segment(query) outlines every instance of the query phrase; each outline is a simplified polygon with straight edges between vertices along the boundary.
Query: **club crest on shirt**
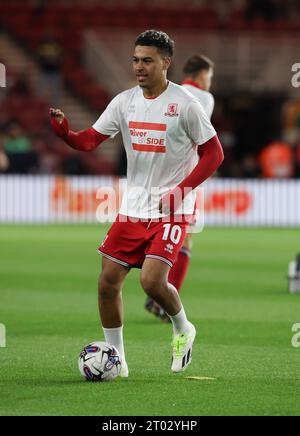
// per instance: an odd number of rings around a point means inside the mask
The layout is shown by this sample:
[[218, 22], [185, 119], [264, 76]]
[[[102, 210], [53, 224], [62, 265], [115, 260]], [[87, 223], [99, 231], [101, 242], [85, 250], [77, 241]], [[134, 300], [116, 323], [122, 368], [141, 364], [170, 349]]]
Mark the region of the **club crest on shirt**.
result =
[[178, 104], [176, 103], [172, 103], [168, 105], [167, 112], [166, 111], [165, 116], [172, 116], [170, 117], [178, 116]]

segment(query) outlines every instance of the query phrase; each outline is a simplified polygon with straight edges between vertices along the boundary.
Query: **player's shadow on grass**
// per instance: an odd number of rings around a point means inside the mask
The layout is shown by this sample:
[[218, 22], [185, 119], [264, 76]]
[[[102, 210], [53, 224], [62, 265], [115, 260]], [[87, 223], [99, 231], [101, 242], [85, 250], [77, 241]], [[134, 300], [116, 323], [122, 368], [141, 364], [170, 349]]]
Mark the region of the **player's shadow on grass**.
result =
[[144, 325], [142, 326], [149, 325], [156, 325], [160, 326], [163, 325], [171, 327], [172, 325], [172, 324], [167, 322], [163, 322], [153, 316], [154, 317], [133, 319], [132, 318], [131, 322], [137, 325]]
[[66, 380], [60, 379], [62, 380], [52, 379], [45, 379], [41, 380], [31, 379], [26, 379], [22, 378], [24, 379], [18, 381], [18, 385], [22, 385], [38, 387], [52, 386], [56, 385], [60, 386], [65, 385], [63, 386], [70, 385], [78, 385], [82, 383], [85, 383], [85, 381], [79, 378], [72, 380]]
[[[107, 386], [112, 384], [106, 382], [106, 383], [86, 381], [80, 378], [75, 378], [71, 380], [67, 380], [61, 379], [62, 380], [52, 379], [47, 379], [38, 381], [34, 379], [22, 379], [22, 381], [18, 381], [18, 385], [21, 385], [31, 387], [39, 388], [50, 387], [59, 386], [57, 387], [88, 386], [104, 385]], [[117, 382], [120, 383], [128, 382], [127, 378], [118, 377]], [[148, 381], [151, 382], [151, 380]]]

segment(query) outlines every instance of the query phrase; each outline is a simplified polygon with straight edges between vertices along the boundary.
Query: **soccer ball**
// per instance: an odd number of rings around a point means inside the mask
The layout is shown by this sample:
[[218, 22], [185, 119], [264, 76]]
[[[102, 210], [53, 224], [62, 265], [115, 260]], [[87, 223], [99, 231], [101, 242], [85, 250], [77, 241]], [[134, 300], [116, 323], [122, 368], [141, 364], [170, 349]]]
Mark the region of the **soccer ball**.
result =
[[78, 362], [80, 373], [87, 381], [111, 381], [119, 375], [121, 368], [120, 356], [118, 350], [113, 346], [105, 342], [93, 342], [86, 346], [80, 354]]

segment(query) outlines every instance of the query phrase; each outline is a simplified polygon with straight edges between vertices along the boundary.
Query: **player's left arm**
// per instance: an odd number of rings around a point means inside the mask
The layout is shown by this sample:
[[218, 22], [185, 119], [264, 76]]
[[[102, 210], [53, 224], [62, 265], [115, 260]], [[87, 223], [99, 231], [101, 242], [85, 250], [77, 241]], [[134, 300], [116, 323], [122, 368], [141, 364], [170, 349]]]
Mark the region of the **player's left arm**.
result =
[[[198, 152], [200, 159], [198, 163], [192, 172], [173, 190], [165, 195], [160, 202], [160, 212], [169, 213], [174, 213], [180, 206], [184, 198], [194, 189], [215, 173], [215, 172], [222, 163], [224, 159], [224, 155], [222, 147], [217, 135], [204, 144], [198, 147]], [[180, 189], [181, 195], [177, 195]], [[165, 207], [170, 209], [166, 211]], [[176, 195], [173, 194], [177, 191]]]
[[201, 184], [207, 179], [212, 176], [222, 163], [224, 159], [224, 155], [223, 150], [221, 144], [217, 135], [216, 135], [201, 146], [198, 146], [198, 154], [200, 158], [198, 163], [194, 169], [178, 186], [182, 191], [186, 188], [194, 189]]
[[[168, 193], [160, 199], [159, 209], [161, 213], [174, 213], [180, 206], [185, 197], [194, 189], [215, 173], [215, 172], [222, 163], [224, 159], [224, 155], [222, 147], [217, 134], [200, 105], [193, 103], [190, 108], [187, 114], [187, 123], [188, 121], [187, 131], [189, 136], [198, 146], [199, 161], [193, 170], [175, 189]], [[205, 138], [211, 138], [206, 141]]]

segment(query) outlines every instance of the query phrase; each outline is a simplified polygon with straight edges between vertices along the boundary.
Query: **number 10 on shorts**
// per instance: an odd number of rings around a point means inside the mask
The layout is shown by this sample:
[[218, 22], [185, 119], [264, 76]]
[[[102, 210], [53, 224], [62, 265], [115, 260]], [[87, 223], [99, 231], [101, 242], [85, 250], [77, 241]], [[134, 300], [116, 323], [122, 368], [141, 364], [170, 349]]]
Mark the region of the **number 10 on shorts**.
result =
[[171, 242], [176, 245], [177, 244], [178, 244], [181, 238], [182, 232], [182, 230], [180, 226], [176, 225], [172, 226], [173, 225], [169, 223], [162, 226], [165, 228], [162, 240], [166, 241], [167, 240], [170, 238]]

